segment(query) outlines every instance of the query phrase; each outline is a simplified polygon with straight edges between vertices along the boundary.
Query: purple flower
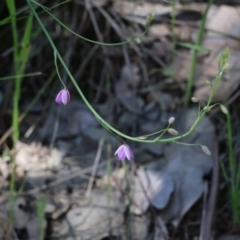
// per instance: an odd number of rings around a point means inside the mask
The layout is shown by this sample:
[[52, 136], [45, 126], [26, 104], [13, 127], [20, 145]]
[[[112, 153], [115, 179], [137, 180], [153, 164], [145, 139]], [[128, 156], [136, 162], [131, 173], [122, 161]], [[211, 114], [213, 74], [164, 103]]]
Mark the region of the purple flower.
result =
[[124, 144], [120, 146], [117, 150], [114, 155], [118, 155], [118, 159], [122, 161], [123, 160], [126, 158], [129, 160], [134, 158], [134, 157], [133, 153], [131, 149], [128, 145]]
[[64, 89], [60, 91], [57, 95], [55, 99], [56, 103], [61, 104], [62, 104], [66, 105], [70, 100], [70, 94], [68, 90]]

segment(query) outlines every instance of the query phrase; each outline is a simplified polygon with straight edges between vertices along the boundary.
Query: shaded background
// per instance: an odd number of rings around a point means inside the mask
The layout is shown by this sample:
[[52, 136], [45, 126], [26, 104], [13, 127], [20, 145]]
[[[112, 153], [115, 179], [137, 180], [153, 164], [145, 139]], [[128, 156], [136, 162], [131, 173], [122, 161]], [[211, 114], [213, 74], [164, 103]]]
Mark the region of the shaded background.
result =
[[[155, 144], [151, 145], [128, 142], [135, 154], [134, 162], [120, 163], [113, 155], [117, 148], [123, 142], [104, 129], [86, 107], [60, 63], [58, 62], [59, 73], [71, 94], [71, 102], [65, 106], [55, 104], [55, 97], [63, 87], [56, 74], [53, 51], [42, 30], [34, 18], [32, 29], [30, 47], [30, 54], [26, 66], [25, 73], [33, 73], [29, 78], [23, 78], [21, 86], [21, 95], [19, 103], [20, 113], [24, 113], [37, 95], [36, 101], [20, 124], [20, 138], [15, 147], [11, 138], [14, 85], [14, 80], [0, 81], [0, 142], [1, 146], [0, 173], [1, 196], [0, 201], [0, 239], [40, 239], [41, 232], [45, 233], [45, 239], [208, 239], [239, 239], [239, 223], [233, 221], [228, 181], [224, 177], [220, 168], [221, 163], [227, 175], [234, 174], [229, 166], [226, 120], [225, 115], [217, 108], [212, 110], [192, 135], [183, 142], [205, 144], [212, 152], [212, 156], [206, 156], [199, 147], [191, 147], [174, 144]], [[90, 1], [74, 0], [52, 9], [51, 13], [74, 32], [92, 40], [110, 43], [115, 43], [139, 36], [145, 29], [147, 16], [155, 10], [156, 16], [141, 42], [133, 41], [129, 44], [115, 47], [107, 47], [93, 44], [76, 37], [40, 9], [36, 8], [38, 14], [77, 83], [96, 111], [110, 124], [123, 133], [133, 136], [142, 136], [165, 128], [171, 115], [177, 119], [173, 127], [181, 133], [187, 132], [197, 116], [197, 104], [191, 103], [183, 108], [183, 100], [192, 59], [192, 50], [181, 43], [189, 43], [194, 45], [206, 5], [205, 1], [183, 1], [170, 3], [165, 1]], [[208, 100], [210, 88], [204, 84], [206, 80], [213, 81], [217, 73], [217, 60], [224, 48], [229, 47], [230, 57], [230, 68], [219, 85], [213, 100], [227, 105], [232, 118], [234, 156], [236, 160], [234, 170], [238, 167], [239, 149], [239, 88], [239, 64], [240, 10], [238, 1], [215, 1], [208, 12], [202, 44], [207, 50], [199, 51], [192, 95], [198, 98], [203, 105]], [[0, 77], [13, 76], [14, 72], [12, 33], [10, 23], [1, 24], [0, 65]], [[7, 214], [9, 207], [9, 183], [12, 170], [15, 172], [15, 190], [20, 192], [14, 203], [14, 215], [12, 225]], [[19, 37], [23, 34], [29, 9], [17, 16], [17, 22]], [[0, 10], [1, 20], [9, 16], [5, 3], [1, 3]], [[38, 212], [40, 199], [44, 199], [44, 219], [40, 219]], [[52, 7], [61, 1], [41, 1], [44, 6]], [[20, 10], [28, 5], [24, 1], [16, 1], [16, 9]]]

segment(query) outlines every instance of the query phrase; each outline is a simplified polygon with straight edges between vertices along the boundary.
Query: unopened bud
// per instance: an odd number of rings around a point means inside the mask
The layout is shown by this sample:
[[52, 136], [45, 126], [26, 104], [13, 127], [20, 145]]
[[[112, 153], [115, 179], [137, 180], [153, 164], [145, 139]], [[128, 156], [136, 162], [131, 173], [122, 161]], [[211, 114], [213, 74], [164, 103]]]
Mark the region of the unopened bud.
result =
[[141, 42], [140, 38], [135, 38], [135, 42], [138, 44], [142, 43]]
[[175, 135], [178, 135], [178, 133], [175, 129], [171, 128], [169, 128], [168, 131], [169, 134], [177, 136]]
[[225, 114], [227, 115], [228, 114], [228, 110], [227, 109], [224, 105], [220, 105], [221, 111]]
[[153, 20], [155, 18], [156, 14], [156, 12], [152, 12], [151, 15], [151, 20]]
[[195, 97], [193, 97], [191, 98], [192, 102], [197, 103], [198, 101], [199, 100]]
[[151, 18], [152, 17], [148, 16], [146, 18], [146, 24], [148, 27], [151, 23]]
[[175, 118], [174, 117], [170, 117], [168, 121], [169, 124], [173, 124], [175, 122]]
[[204, 82], [208, 85], [212, 85], [212, 83], [211, 82], [207, 80], [207, 81]]
[[227, 63], [229, 55], [229, 49], [227, 48], [223, 51], [222, 55], [222, 59], [223, 63]]
[[204, 107], [204, 109], [203, 110], [207, 112], [210, 112], [211, 108], [212, 107]]
[[154, 11], [153, 13], [150, 14], [152, 15], [148, 15], [146, 19], [146, 23], [148, 27], [149, 26], [154, 18], [155, 18], [156, 14]]
[[210, 150], [205, 146], [201, 146], [202, 150], [205, 154], [210, 156], [211, 154]]
[[223, 69], [222, 67], [223, 71], [227, 71], [228, 70], [230, 65], [228, 64], [230, 63], [226, 63], [223, 67]]

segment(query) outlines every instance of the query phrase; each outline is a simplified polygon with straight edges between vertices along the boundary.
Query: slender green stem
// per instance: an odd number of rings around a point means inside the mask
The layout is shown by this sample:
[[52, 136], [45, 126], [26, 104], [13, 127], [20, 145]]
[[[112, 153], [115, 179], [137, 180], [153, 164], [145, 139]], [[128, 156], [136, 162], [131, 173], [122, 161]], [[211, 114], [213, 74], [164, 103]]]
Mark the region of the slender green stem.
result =
[[175, 26], [176, 15], [175, 0], [170, 0], [171, 2], [171, 26], [172, 42], [172, 61], [174, 61], [176, 54], [176, 38], [174, 30]]
[[[0, 26], [1, 26], [13, 21], [14, 20], [16, 21], [17, 19], [17, 21], [28, 18], [28, 16], [25, 16], [16, 18], [16, 16], [17, 16], [22, 13], [29, 9], [29, 7], [24, 7], [24, 8], [20, 10], [15, 14], [13, 16], [9, 16], [4, 19], [0, 21]], [[60, 3], [53, 6], [47, 9], [51, 10], [62, 5], [71, 1], [72, 0], [67, 0], [65, 1]], [[44, 11], [40, 12], [37, 13], [40, 14], [45, 13], [45, 11]]]
[[36, 203], [37, 207], [37, 215], [40, 222], [40, 233], [39, 240], [44, 240], [45, 226], [44, 227], [45, 219], [45, 210], [46, 202], [46, 198], [44, 195], [38, 198], [37, 199]]
[[[193, 50], [191, 64], [189, 76], [187, 84], [187, 86], [184, 98], [184, 106], [187, 107], [191, 96], [191, 93], [194, 80], [197, 63], [197, 59], [199, 50], [197, 48]], [[209, 0], [203, 16], [202, 19], [200, 27], [198, 33], [195, 45], [200, 46], [203, 36], [205, 28], [207, 16], [207, 14], [210, 8], [214, 1], [215, 0]]]
[[54, 61], [57, 74], [59, 78], [59, 79], [63, 85], [64, 87], [65, 90], [66, 88], [66, 86], [63, 81], [59, 73], [57, 62], [57, 53], [58, 52], [54, 51]]
[[162, 132], [157, 138], [153, 139], [156, 141], [160, 139], [167, 131], [169, 128], [171, 124], [168, 124], [167, 128], [165, 130], [164, 128]]
[[[129, 40], [118, 43], [105, 43], [97, 41], [92, 40], [84, 37], [76, 33], [69, 28], [64, 24], [57, 18], [52, 14], [42, 5], [33, 0], [29, 0], [27, 0], [28, 4], [29, 4], [30, 1], [32, 2], [43, 9], [53, 18], [62, 26], [70, 32], [76, 36], [82, 39], [83, 40], [87, 41], [91, 43], [97, 44], [99, 45], [112, 47], [117, 46], [124, 45], [133, 41], [134, 39], [130, 38]], [[140, 39], [145, 35], [148, 29], [148, 26], [143, 33], [139, 36], [135, 38], [135, 39], [139, 38]]]
[[157, 134], [160, 133], [164, 132], [166, 129], [161, 129], [163, 130], [160, 130], [156, 132], [149, 134], [148, 134], [141, 136], [137, 137], [141, 139], [143, 136], [146, 140], [146, 138]]
[[[18, 50], [19, 52], [18, 45], [18, 35], [17, 28], [16, 19], [11, 21], [11, 25], [13, 37], [13, 44], [14, 48], [13, 52], [14, 56], [14, 60], [15, 64], [16, 65], [16, 64], [18, 60]], [[14, 16], [16, 13], [15, 0], [6, 0], [6, 1], [10, 15], [10, 17]], [[17, 66], [16, 67], [15, 65], [15, 70], [16, 70]]]
[[[30, 35], [32, 23], [32, 17], [28, 17], [22, 39], [21, 45], [19, 45], [19, 40], [16, 19], [12, 20], [11, 23], [13, 39], [13, 46], [14, 50], [13, 51], [14, 65], [15, 81], [13, 97], [13, 103], [12, 124], [12, 138], [15, 148], [17, 142], [19, 138], [19, 124], [18, 120], [19, 116], [19, 102], [21, 90], [21, 81], [25, 68], [27, 59], [28, 59]], [[10, 206], [9, 215], [10, 223], [13, 224], [13, 209], [15, 200], [15, 196], [14, 192], [15, 188], [15, 161], [12, 157], [12, 169], [10, 181], [10, 192], [9, 196]], [[9, 10], [10, 18], [16, 15], [15, 0], [6, 0], [7, 5]]]
[[[15, 79], [15, 85], [13, 97], [13, 114], [12, 123], [14, 131], [13, 132], [13, 141], [15, 144], [18, 139], [19, 134], [18, 133], [18, 124], [16, 120], [18, 117], [19, 110], [18, 109], [18, 105], [20, 93], [20, 79], [21, 78], [17, 77]], [[11, 21], [11, 25], [13, 38], [13, 45], [14, 69], [14, 73], [18, 74], [17, 73], [19, 70], [19, 51], [18, 34], [16, 20], [12, 20], [14, 21]], [[15, 15], [16, 13], [15, 0], [6, 0], [6, 1], [10, 15], [10, 17]]]
[[238, 217], [238, 212], [236, 208], [235, 193], [236, 192], [235, 185], [235, 164], [233, 151], [232, 132], [232, 126], [230, 113], [226, 115], [227, 121], [227, 129], [228, 147], [228, 154], [229, 162], [230, 178], [231, 194], [232, 208], [233, 218], [235, 222], [237, 221]]
[[[16, 124], [16, 117], [18, 114], [18, 103], [17, 99], [18, 95], [18, 86], [19, 78], [15, 78], [15, 86], [13, 98], [13, 120], [12, 118], [13, 133], [12, 137], [14, 144], [15, 145], [18, 138], [18, 124]], [[13, 45], [14, 51], [13, 49], [14, 67], [14, 73], [17, 73], [19, 64], [18, 60], [19, 56], [18, 35], [16, 20], [11, 21], [11, 26], [13, 38]], [[10, 187], [9, 201], [10, 203], [9, 214], [10, 223], [12, 226], [13, 222], [13, 209], [14, 203], [15, 175], [15, 169], [14, 158], [11, 157], [12, 163], [12, 168], [10, 182]], [[15, 1], [16, 0], [6, 0], [6, 1], [8, 8], [10, 17], [14, 16], [16, 12]]]
[[18, 120], [19, 114], [19, 101], [21, 93], [21, 85], [22, 77], [19, 77], [24, 73], [30, 50], [29, 44], [30, 46], [30, 41], [32, 22], [32, 16], [30, 16], [27, 20], [24, 33], [22, 39], [21, 43], [21, 47], [18, 51], [17, 62], [15, 62], [15, 72], [16, 74], [14, 91], [13, 102], [13, 116], [12, 121], [13, 129], [13, 133], [12, 137], [15, 145], [19, 138], [19, 124]]

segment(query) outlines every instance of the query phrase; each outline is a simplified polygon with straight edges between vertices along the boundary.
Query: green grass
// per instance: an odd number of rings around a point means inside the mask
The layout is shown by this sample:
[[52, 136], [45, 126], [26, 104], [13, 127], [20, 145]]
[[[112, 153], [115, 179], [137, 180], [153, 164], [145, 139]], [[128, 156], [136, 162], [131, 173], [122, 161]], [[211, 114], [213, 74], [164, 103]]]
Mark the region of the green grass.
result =
[[13, 100], [13, 108], [12, 121], [13, 131], [12, 138], [15, 145], [19, 138], [19, 124], [18, 120], [19, 114], [19, 102], [21, 94], [21, 86], [22, 76], [24, 73], [28, 59], [29, 59], [30, 49], [30, 44], [32, 24], [33, 18], [30, 14], [28, 18], [27, 18], [22, 38], [20, 39], [18, 32], [17, 24], [16, 19], [12, 18], [17, 15], [15, 4], [15, 0], [6, 0], [6, 4], [7, 4], [10, 16], [13, 20], [11, 22], [12, 33], [13, 39], [13, 50], [14, 66], [15, 82]]
[[36, 204], [37, 208], [37, 214], [40, 224], [40, 233], [39, 240], [44, 240], [45, 230], [45, 211], [46, 199], [44, 195], [42, 196], [37, 198]]
[[[15, 0], [5, 0], [9, 11], [9, 17], [12, 19], [11, 24], [13, 44], [13, 52], [14, 66], [13, 71], [15, 75], [14, 84], [13, 104], [12, 121], [12, 139], [15, 146], [19, 138], [19, 102], [21, 94], [21, 84], [22, 76], [24, 73], [29, 56], [30, 50], [30, 41], [32, 25], [32, 20], [33, 20], [32, 16], [29, 16], [26, 21], [25, 27], [22, 38], [20, 39], [18, 32], [17, 22], [14, 18], [17, 14], [15, 3]], [[15, 200], [14, 192], [15, 190], [15, 162], [13, 156], [12, 161], [13, 169], [11, 173], [10, 188], [9, 201], [10, 199], [10, 210], [9, 215], [11, 225], [13, 221], [13, 208]]]
[[239, 227], [240, 227], [240, 166], [239, 162], [238, 165], [235, 158], [234, 159], [233, 142], [232, 122], [230, 114], [227, 114], [226, 116], [227, 127], [228, 147], [229, 170], [230, 172], [230, 195], [231, 207], [232, 211], [233, 223]]
[[234, 156], [233, 135], [233, 130], [231, 116], [229, 112], [226, 115], [227, 138], [228, 154], [228, 163], [225, 167], [221, 160], [220, 164], [223, 176], [225, 180], [229, 187], [230, 204], [231, 204], [232, 219], [233, 227], [237, 227], [239, 230], [240, 226], [240, 163], [236, 161], [235, 157]]

